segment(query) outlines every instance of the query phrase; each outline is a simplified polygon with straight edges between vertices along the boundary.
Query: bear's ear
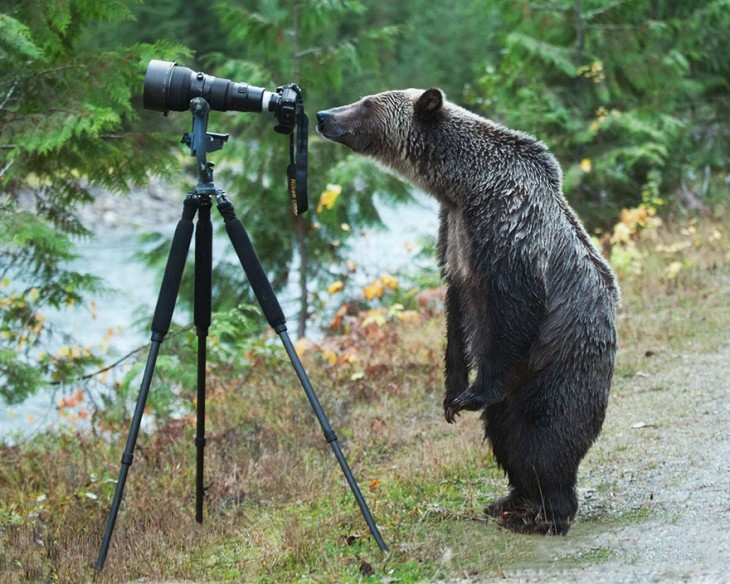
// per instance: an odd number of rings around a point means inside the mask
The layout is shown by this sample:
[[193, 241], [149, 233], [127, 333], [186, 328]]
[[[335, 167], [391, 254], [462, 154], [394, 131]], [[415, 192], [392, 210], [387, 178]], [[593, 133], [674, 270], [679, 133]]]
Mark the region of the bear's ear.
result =
[[414, 105], [414, 111], [417, 117], [426, 118], [432, 117], [437, 112], [441, 109], [444, 99], [444, 94], [439, 88], [433, 87], [423, 92]]

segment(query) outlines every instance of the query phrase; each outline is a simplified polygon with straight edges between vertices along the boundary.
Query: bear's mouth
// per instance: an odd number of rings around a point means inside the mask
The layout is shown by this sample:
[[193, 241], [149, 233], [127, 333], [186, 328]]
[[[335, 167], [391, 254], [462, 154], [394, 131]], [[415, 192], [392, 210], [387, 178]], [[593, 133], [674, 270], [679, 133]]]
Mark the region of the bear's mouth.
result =
[[317, 132], [325, 138], [345, 146], [358, 153], [365, 153], [370, 145], [370, 141], [364, 140], [362, 136], [343, 128], [324, 123], [320, 123], [316, 127]]
[[322, 120], [317, 124], [316, 129], [319, 134], [325, 138], [337, 142], [342, 142], [343, 138], [347, 137], [351, 132], [328, 119], [326, 120]]
[[332, 127], [332, 124], [323, 123], [319, 123], [316, 127], [318, 133], [324, 137], [333, 141], [337, 142], [341, 142], [343, 138], [344, 138], [352, 133], [344, 129], [337, 127]]

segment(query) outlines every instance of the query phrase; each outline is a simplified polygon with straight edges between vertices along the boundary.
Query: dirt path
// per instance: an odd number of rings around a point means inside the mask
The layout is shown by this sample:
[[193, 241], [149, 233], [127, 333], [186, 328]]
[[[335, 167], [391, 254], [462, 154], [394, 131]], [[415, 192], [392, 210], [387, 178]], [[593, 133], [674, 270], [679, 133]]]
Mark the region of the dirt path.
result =
[[506, 567], [504, 572], [508, 582], [542, 582], [546, 581], [602, 583], [645, 582], [730, 582], [730, 343], [715, 352], [706, 354], [660, 354], [647, 359], [647, 373], [640, 372], [616, 385], [603, 434], [583, 463], [580, 479], [581, 509], [573, 531], [567, 538], [549, 538], [537, 543], [539, 560], [536, 565]]

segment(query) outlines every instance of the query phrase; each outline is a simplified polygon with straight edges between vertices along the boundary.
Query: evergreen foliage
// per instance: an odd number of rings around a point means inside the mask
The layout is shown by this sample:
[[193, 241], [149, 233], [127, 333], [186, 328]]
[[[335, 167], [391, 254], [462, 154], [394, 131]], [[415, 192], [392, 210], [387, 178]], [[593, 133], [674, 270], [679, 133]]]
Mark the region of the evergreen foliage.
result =
[[727, 197], [728, 148], [730, 136], [726, 122], [730, 100], [730, 59], [718, 44], [730, 28], [730, 3], [726, 0], [684, 0], [679, 2], [594, 0], [555, 0], [547, 3], [527, 2], [519, 6], [505, 1], [498, 4], [506, 26], [498, 44], [505, 50], [488, 58], [484, 76], [468, 92], [469, 101], [489, 116], [536, 135], [547, 142], [564, 165], [566, 192], [591, 224], [607, 226], [623, 207], [643, 203], [654, 207], [666, 201], [707, 211], [721, 197]]
[[94, 188], [123, 193], [146, 183], [149, 173], [163, 172], [171, 163], [156, 139], [133, 128], [136, 115], [130, 98], [140, 85], [146, 62], [153, 56], [180, 54], [169, 46], [136, 45], [112, 51], [85, 51], [79, 40], [81, 31], [98, 21], [112, 23], [132, 16], [126, 2], [69, 1], [48, 3], [35, 0], [16, 1], [11, 11], [0, 15], [0, 155], [0, 343], [0, 394], [9, 403], [21, 401], [43, 381], [63, 382], [100, 358], [90, 349], [76, 346], [60, 331], [55, 332], [64, 346], [52, 356], [43, 352], [43, 343], [54, 333], [45, 321], [43, 310], [83, 305], [90, 294], [100, 291], [98, 279], [68, 268], [77, 242], [87, 241], [91, 234], [79, 219], [78, 208], [92, 201]]

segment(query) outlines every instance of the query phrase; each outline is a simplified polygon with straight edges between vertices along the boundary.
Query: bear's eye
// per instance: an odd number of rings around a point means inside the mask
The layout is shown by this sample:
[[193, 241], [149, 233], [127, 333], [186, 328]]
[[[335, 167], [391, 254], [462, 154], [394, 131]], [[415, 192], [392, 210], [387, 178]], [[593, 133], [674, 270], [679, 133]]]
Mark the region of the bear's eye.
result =
[[362, 106], [366, 109], [370, 109], [373, 105], [373, 101], [371, 99], [367, 99], [363, 102]]

